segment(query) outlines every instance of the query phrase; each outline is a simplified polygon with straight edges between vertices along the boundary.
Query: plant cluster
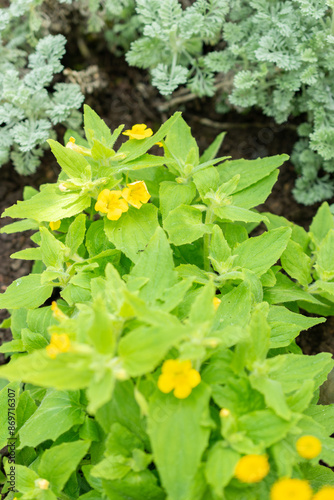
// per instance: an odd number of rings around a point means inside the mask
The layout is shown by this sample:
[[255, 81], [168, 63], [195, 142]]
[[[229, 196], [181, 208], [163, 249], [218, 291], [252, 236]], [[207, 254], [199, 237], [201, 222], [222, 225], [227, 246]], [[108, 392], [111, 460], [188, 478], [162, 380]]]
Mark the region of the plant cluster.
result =
[[[0, 9], [0, 84], [0, 123], [1, 127], [0, 144], [0, 166], [11, 160], [19, 173], [25, 175], [33, 173], [39, 165], [43, 150], [47, 147], [46, 140], [54, 134], [53, 127], [59, 123], [76, 130], [81, 124], [81, 114], [77, 111], [81, 106], [84, 98], [78, 85], [71, 83], [57, 83], [52, 86], [54, 76], [62, 71], [63, 67], [60, 61], [65, 52], [66, 38], [61, 34], [54, 35], [54, 23], [50, 16], [54, 15], [55, 5], [51, 8], [42, 0], [13, 0], [8, 8]], [[59, 0], [59, 4], [71, 4], [87, 21], [87, 32], [104, 30], [110, 47], [116, 49], [123, 44], [127, 49], [137, 26], [136, 16], [132, 22], [133, 0], [111, 1], [106, 2], [82, 0], [73, 2], [72, 0]], [[122, 24], [122, 19], [128, 19], [127, 24]]]
[[[332, 52], [334, 40], [331, 1], [295, 0], [231, 0], [199, 0], [183, 11], [178, 0], [165, 1], [162, 9], [158, 0], [137, 0], [136, 7], [140, 20], [144, 27], [142, 36], [133, 43], [126, 57], [129, 64], [150, 69], [153, 83], [162, 94], [169, 94], [181, 84], [187, 84], [191, 91], [200, 96], [212, 96], [216, 90], [214, 76], [220, 72], [227, 80], [223, 101], [218, 108], [224, 113], [231, 104], [243, 110], [256, 106], [278, 123], [284, 123], [291, 116], [303, 115], [307, 119], [298, 129], [301, 139], [296, 145], [292, 159], [299, 175], [294, 192], [297, 202], [311, 204], [333, 197], [334, 191], [334, 182], [331, 175], [334, 170], [334, 130], [332, 114], [334, 88]], [[208, 45], [215, 45], [215, 50], [207, 50]], [[230, 89], [231, 78], [234, 83]]]
[[[256, 212], [254, 208], [268, 197], [286, 155], [249, 161], [215, 158], [225, 134], [221, 134], [201, 156], [189, 128], [177, 112], [155, 133], [141, 123], [122, 133], [130, 137], [117, 150], [113, 148], [124, 127], [111, 131], [87, 105], [83, 114], [86, 140], [70, 138], [65, 147], [52, 140], [48, 141], [62, 169], [57, 183], [42, 185], [40, 191], [26, 190], [25, 200], [7, 209], [2, 215], [22, 219], [6, 226], [2, 232], [35, 231], [32, 238], [37, 247], [19, 251], [11, 257], [36, 261], [32, 273], [13, 282], [0, 297], [0, 307], [9, 309], [13, 340], [0, 348], [13, 356], [0, 370], [2, 379], [0, 448], [7, 442], [7, 388], [16, 393], [16, 493], [12, 492], [8, 481], [3, 486], [8, 499], [47, 499], [212, 500], [269, 499], [327, 500], [333, 497], [334, 474], [318, 460], [333, 466], [333, 405], [317, 405], [320, 387], [334, 365], [330, 353], [304, 356], [294, 341], [299, 332], [325, 320], [300, 314], [300, 309], [318, 308], [324, 314], [333, 314], [334, 272], [332, 254], [334, 221], [326, 202], [319, 210], [308, 232], [282, 218]], [[264, 221], [268, 229], [258, 236], [250, 236], [251, 230]], [[152, 154], [152, 147], [163, 149], [163, 156]], [[4, 458], [4, 468], [9, 475], [10, 465]]]

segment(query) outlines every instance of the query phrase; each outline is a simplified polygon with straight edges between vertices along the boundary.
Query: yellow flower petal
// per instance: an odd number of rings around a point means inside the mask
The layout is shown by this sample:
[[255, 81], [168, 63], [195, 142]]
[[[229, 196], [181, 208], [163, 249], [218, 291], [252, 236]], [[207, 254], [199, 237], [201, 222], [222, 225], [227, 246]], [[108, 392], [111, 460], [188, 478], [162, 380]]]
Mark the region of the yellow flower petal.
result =
[[129, 136], [131, 140], [132, 139], [140, 140], [149, 137], [153, 135], [153, 131], [144, 124], [136, 124], [130, 129], [123, 132], [123, 135]]
[[324, 486], [316, 493], [312, 499], [313, 500], [334, 500], [334, 487], [332, 486]]
[[[258, 455], [252, 454], [243, 456], [238, 462], [235, 469], [235, 476], [241, 481], [247, 483], [253, 483], [260, 482], [269, 472], [270, 466], [266, 455]], [[283, 496], [281, 500], [283, 500]]]
[[183, 399], [187, 398], [190, 394], [192, 389], [189, 383], [178, 383], [175, 388], [174, 391], [174, 396], [179, 399]]
[[213, 301], [214, 309], [217, 310], [221, 302], [221, 301], [216, 295], [213, 299]]
[[144, 181], [137, 181], [133, 183], [127, 184], [127, 187], [123, 189], [122, 194], [123, 198], [131, 205], [138, 209], [141, 208], [142, 204], [148, 202], [151, 196], [148, 191], [146, 185]]
[[46, 348], [47, 353], [50, 358], [54, 359], [59, 353], [63, 353], [68, 352], [71, 348], [71, 343], [68, 335], [66, 334], [52, 334], [50, 343]]
[[173, 376], [175, 372], [180, 369], [180, 360], [170, 359], [164, 362], [162, 368], [162, 373], [166, 373], [173, 374]]
[[270, 494], [270, 500], [311, 500], [312, 496], [312, 490], [307, 480], [295, 479], [283, 478], [278, 481], [272, 486]]
[[305, 435], [297, 440], [296, 447], [298, 454], [302, 457], [307, 459], [311, 459], [317, 457], [321, 453], [322, 445], [320, 440], [314, 436], [310, 435]]
[[95, 204], [95, 210], [102, 213], [106, 213], [109, 220], [117, 220], [121, 217], [122, 213], [127, 212], [129, 207], [126, 201], [122, 197], [122, 192], [119, 190], [110, 191], [107, 188], [99, 193], [97, 201]]
[[59, 219], [58, 221], [54, 221], [53, 223], [53, 221], [49, 222], [49, 226], [53, 231], [59, 229], [60, 225], [61, 225], [61, 221]]
[[194, 369], [192, 369], [188, 374], [188, 381], [191, 387], [191, 388], [195, 388], [198, 384], [199, 385], [201, 381], [201, 377], [198, 371]]
[[166, 393], [167, 393], [171, 392], [174, 388], [174, 379], [173, 375], [167, 374], [163, 374], [159, 376], [158, 383], [158, 387], [161, 392]]

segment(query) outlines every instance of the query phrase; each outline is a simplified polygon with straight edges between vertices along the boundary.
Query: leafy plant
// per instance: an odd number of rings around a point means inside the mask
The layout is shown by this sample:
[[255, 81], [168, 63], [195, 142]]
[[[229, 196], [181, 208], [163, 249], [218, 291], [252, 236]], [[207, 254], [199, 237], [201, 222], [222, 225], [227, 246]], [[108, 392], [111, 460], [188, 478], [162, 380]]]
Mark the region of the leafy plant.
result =
[[[35, 260], [34, 272], [12, 283], [0, 298], [0, 307], [10, 309], [13, 340], [2, 346], [1, 351], [13, 354], [9, 363], [1, 367], [1, 447], [7, 443], [7, 388], [16, 393], [16, 492], [10, 491], [10, 481], [3, 485], [8, 499], [82, 499], [181, 500], [283, 498], [289, 490], [306, 499], [333, 493], [334, 477], [330, 469], [318, 464], [320, 459], [333, 467], [333, 406], [317, 405], [319, 388], [334, 365], [329, 352], [310, 357], [302, 354], [294, 340], [299, 332], [322, 322], [324, 318], [306, 317], [298, 310], [316, 307], [324, 314], [332, 314], [333, 266], [329, 251], [334, 232], [333, 219], [326, 204], [321, 207], [312, 224], [310, 234], [281, 218], [259, 213], [253, 208], [264, 201], [270, 192], [286, 155], [249, 161], [215, 157], [225, 134], [221, 134], [201, 156], [187, 125], [177, 112], [155, 134], [142, 123], [125, 132], [129, 139], [117, 150], [113, 148], [124, 127], [111, 131], [88, 106], [84, 108], [84, 126], [87, 140], [70, 138], [65, 147], [52, 140], [48, 141], [62, 169], [57, 183], [43, 185], [39, 193], [28, 192], [25, 200], [7, 209], [2, 215], [22, 219], [6, 226], [2, 232], [36, 230], [32, 238], [37, 247], [19, 251], [11, 257]], [[248, 233], [262, 221], [270, 228], [254, 238]], [[165, 152], [163, 157], [149, 152], [158, 142]], [[11, 464], [4, 458], [4, 467], [8, 476]], [[58, 299], [50, 304], [51, 294]]]
[[[304, 115], [306, 120], [298, 129], [301, 139], [296, 145], [292, 158], [299, 175], [294, 192], [297, 201], [306, 205], [331, 198], [334, 192], [334, 182], [331, 174], [334, 170], [333, 127], [332, 109], [333, 105], [333, 64], [331, 56], [334, 41], [332, 17], [332, 2], [324, 0], [317, 2], [310, 0], [254, 0], [250, 1], [236, 0], [198, 0], [183, 11], [178, 0], [168, 0], [161, 9], [157, 0], [136, 0], [137, 10], [143, 29], [143, 35], [132, 44], [127, 56], [129, 64], [150, 69], [152, 82], [162, 94], [167, 95], [174, 91], [179, 85], [186, 84], [195, 94], [212, 96], [216, 91], [215, 74], [221, 73], [219, 85], [224, 89], [222, 103], [217, 107], [224, 112], [232, 105], [243, 110], [253, 107], [259, 108], [278, 123], [284, 123], [290, 116]], [[234, 85], [230, 89], [231, 79]]]

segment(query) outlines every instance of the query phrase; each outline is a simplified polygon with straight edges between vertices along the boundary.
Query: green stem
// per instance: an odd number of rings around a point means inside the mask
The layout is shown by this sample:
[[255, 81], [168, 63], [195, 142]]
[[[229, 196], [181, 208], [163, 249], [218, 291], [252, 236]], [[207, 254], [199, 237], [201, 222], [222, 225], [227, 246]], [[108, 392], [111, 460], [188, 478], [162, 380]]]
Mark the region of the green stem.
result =
[[[204, 269], [205, 271], [209, 271], [211, 270], [211, 266], [209, 258], [209, 252], [211, 236], [210, 234], [206, 233], [205, 235], [204, 233], [203, 244], [203, 249]], [[214, 223], [215, 219], [215, 215], [213, 211], [209, 208], [208, 209], [206, 213], [205, 224], [210, 224]]]

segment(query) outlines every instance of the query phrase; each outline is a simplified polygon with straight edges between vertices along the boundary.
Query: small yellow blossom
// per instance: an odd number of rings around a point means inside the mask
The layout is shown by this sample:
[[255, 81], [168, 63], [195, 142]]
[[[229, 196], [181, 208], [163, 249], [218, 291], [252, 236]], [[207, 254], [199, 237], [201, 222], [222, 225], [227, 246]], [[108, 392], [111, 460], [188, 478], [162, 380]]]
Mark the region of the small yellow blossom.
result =
[[83, 146], [78, 145], [75, 143], [75, 139], [74, 137], [70, 137], [68, 142], [65, 147], [73, 150], [85, 156], [92, 156], [91, 150]]
[[67, 318], [66, 317], [66, 316], [60, 309], [55, 301], [53, 301], [51, 305], [51, 309], [54, 317], [55, 318], [59, 320]]
[[129, 207], [127, 202], [122, 198], [122, 191], [118, 190], [111, 191], [107, 189], [105, 189], [99, 193], [95, 206], [95, 210], [107, 214], [107, 218], [110, 220], [117, 220], [121, 217], [122, 213], [127, 212]]
[[225, 418], [229, 416], [231, 412], [230, 411], [230, 410], [226, 408], [222, 408], [219, 413], [219, 416]]
[[65, 334], [52, 334], [50, 343], [46, 348], [47, 353], [50, 358], [55, 359], [57, 355], [61, 353], [65, 353], [69, 351], [71, 347], [71, 343], [68, 335], [64, 333]]
[[334, 500], [334, 487], [332, 486], [325, 486], [319, 490], [312, 498], [312, 500]]
[[123, 135], [126, 135], [130, 137], [130, 139], [135, 139], [140, 140], [146, 138], [147, 138], [153, 135], [153, 131], [144, 124], [136, 124], [130, 129], [123, 132]]
[[122, 195], [125, 200], [131, 205], [138, 209], [142, 206], [143, 203], [147, 203], [151, 196], [148, 191], [146, 185], [144, 181], [137, 181], [126, 185], [128, 186], [122, 190]]
[[312, 496], [312, 490], [307, 480], [295, 479], [284, 478], [274, 483], [271, 489], [270, 500], [311, 500]]
[[315, 458], [320, 454], [322, 447], [320, 440], [314, 436], [310, 435], [305, 435], [298, 439], [296, 444], [296, 448], [299, 455], [304, 458], [309, 459]]
[[171, 359], [164, 362], [162, 368], [162, 373], [159, 377], [158, 382], [158, 388], [164, 393], [168, 393], [174, 390], [174, 396], [179, 399], [184, 399], [189, 396], [193, 388], [200, 384], [201, 380], [199, 372], [192, 368], [191, 361], [183, 361]]
[[44, 479], [37, 479], [35, 482], [36, 487], [37, 487], [43, 490], [47, 490], [49, 488], [49, 484], [50, 484], [48, 480]]
[[221, 302], [221, 301], [216, 295], [213, 299], [213, 301], [214, 309], [216, 310], [218, 309]]
[[53, 223], [53, 221], [49, 222], [49, 227], [50, 227], [52, 231], [59, 229], [60, 225], [61, 225], [61, 221], [59, 219], [58, 221], [54, 221]]
[[163, 143], [160, 141], [154, 144], [157, 145], [160, 147], [163, 147]]
[[246, 455], [241, 458], [238, 462], [236, 466], [235, 472], [235, 476], [241, 481], [247, 483], [253, 483], [260, 482], [269, 472], [270, 467], [268, 461], [267, 455], [254, 455]]

